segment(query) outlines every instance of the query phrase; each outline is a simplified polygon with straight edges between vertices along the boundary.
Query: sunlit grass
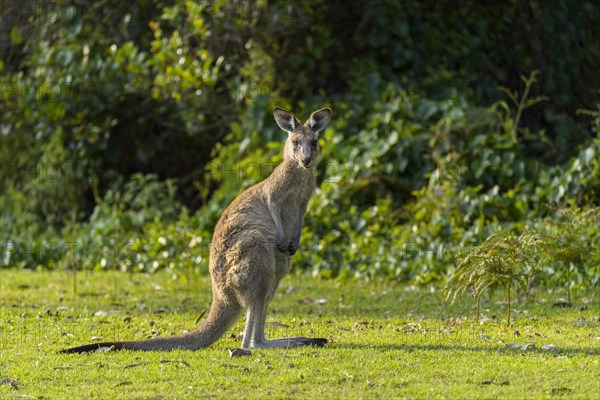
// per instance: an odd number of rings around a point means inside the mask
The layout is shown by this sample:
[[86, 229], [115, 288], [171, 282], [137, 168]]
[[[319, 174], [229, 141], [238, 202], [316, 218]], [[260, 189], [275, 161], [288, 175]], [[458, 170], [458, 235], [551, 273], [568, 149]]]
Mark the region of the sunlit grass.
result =
[[[510, 329], [505, 328], [503, 296], [482, 299], [482, 324], [474, 323], [474, 302], [471, 298], [459, 299], [452, 305], [442, 302], [443, 294], [438, 290], [420, 289], [387, 283], [335, 283], [292, 276], [285, 278], [271, 307], [267, 336], [274, 337], [298, 335], [329, 338], [331, 343], [322, 349], [307, 348], [290, 350], [254, 351], [251, 356], [230, 358], [228, 349], [239, 347], [243, 321], [238, 322], [226, 336], [210, 348], [194, 352], [108, 352], [85, 355], [65, 355], [56, 353], [61, 349], [95, 340], [138, 339], [156, 334], [165, 335], [193, 328], [198, 317], [210, 302], [209, 279], [203, 277], [194, 282], [171, 281], [166, 274], [132, 276], [118, 273], [78, 273], [78, 295], [72, 294], [72, 277], [65, 273], [31, 273], [9, 270], [0, 270], [0, 287], [2, 313], [0, 323], [0, 397], [29, 396], [39, 398], [350, 398], [597, 398], [600, 392], [600, 310], [597, 291], [575, 299], [573, 308], [552, 307], [561, 293], [536, 293], [533, 304], [513, 303], [513, 322]], [[509, 348], [511, 344], [535, 344], [526, 350]], [[552, 345], [557, 348], [543, 349], [543, 345]]]

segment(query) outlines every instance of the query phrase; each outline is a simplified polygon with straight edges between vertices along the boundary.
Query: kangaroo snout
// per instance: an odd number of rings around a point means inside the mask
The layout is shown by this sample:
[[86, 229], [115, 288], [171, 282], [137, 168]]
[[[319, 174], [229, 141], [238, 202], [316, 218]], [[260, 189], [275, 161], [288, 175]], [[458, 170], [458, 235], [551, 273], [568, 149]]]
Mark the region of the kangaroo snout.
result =
[[308, 167], [310, 165], [311, 161], [311, 159], [309, 158], [305, 158], [307, 159], [302, 159], [301, 163], [304, 167]]

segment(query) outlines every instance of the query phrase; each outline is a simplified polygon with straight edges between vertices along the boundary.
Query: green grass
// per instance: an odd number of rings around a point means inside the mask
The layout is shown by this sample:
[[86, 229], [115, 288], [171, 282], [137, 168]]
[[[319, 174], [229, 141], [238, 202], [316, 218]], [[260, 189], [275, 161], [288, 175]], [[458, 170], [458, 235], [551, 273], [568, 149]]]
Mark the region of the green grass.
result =
[[[193, 328], [202, 310], [208, 308], [210, 298], [209, 279], [203, 277], [192, 283], [170, 280], [166, 274], [132, 276], [118, 273], [78, 273], [77, 294], [73, 295], [72, 276], [58, 272], [46, 273], [0, 270], [0, 289], [2, 312], [0, 323], [0, 398], [93, 398], [164, 399], [179, 398], [483, 398], [598, 398], [600, 394], [600, 309], [597, 292], [586, 293], [589, 303], [585, 310], [552, 307], [559, 294], [537, 293], [535, 302], [526, 305], [515, 303], [513, 327], [504, 328], [504, 305], [496, 302], [502, 297], [488, 299], [482, 306], [484, 317], [497, 317], [477, 325], [472, 321], [474, 305], [472, 299], [461, 299], [453, 305], [443, 302], [440, 291], [419, 290], [389, 283], [337, 283], [290, 276], [284, 279], [270, 309], [268, 322], [286, 325], [267, 327], [268, 337], [299, 336], [327, 337], [332, 341], [324, 348], [253, 351], [252, 356], [231, 358], [227, 349], [241, 346], [237, 338], [243, 327], [243, 320], [210, 348], [194, 352], [109, 352], [80, 355], [57, 354], [60, 349], [90, 342], [94, 336], [105, 340], [141, 339], [153, 334], [166, 335]], [[509, 344], [536, 344], [526, 351], [509, 349]], [[574, 326], [569, 323], [583, 320], [594, 323], [586, 326]], [[559, 351], [541, 350], [547, 343], [556, 346]], [[119, 312], [102, 316], [93, 315], [99, 310]]]

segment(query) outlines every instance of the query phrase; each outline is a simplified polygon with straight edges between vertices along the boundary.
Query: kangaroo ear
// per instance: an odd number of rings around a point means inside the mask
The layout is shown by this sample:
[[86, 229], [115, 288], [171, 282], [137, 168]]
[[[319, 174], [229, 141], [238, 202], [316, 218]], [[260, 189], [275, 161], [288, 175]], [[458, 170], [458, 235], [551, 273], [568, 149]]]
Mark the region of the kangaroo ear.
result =
[[281, 129], [288, 132], [293, 132], [300, 123], [293, 113], [290, 112], [278, 107], [273, 108], [273, 114], [276, 122]]
[[323, 108], [314, 112], [313, 112], [305, 124], [309, 127], [315, 132], [322, 131], [328, 123], [330, 119], [333, 111], [329, 108]]

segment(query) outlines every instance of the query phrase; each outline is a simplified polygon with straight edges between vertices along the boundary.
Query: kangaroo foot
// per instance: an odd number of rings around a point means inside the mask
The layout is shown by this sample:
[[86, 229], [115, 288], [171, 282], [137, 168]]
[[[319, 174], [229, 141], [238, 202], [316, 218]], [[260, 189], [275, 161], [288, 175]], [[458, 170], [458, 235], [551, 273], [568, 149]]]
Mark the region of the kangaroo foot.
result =
[[329, 341], [323, 338], [290, 337], [292, 338], [283, 338], [268, 340], [254, 341], [249, 344], [248, 348], [253, 349], [277, 349], [294, 348], [307, 346], [322, 347]]

